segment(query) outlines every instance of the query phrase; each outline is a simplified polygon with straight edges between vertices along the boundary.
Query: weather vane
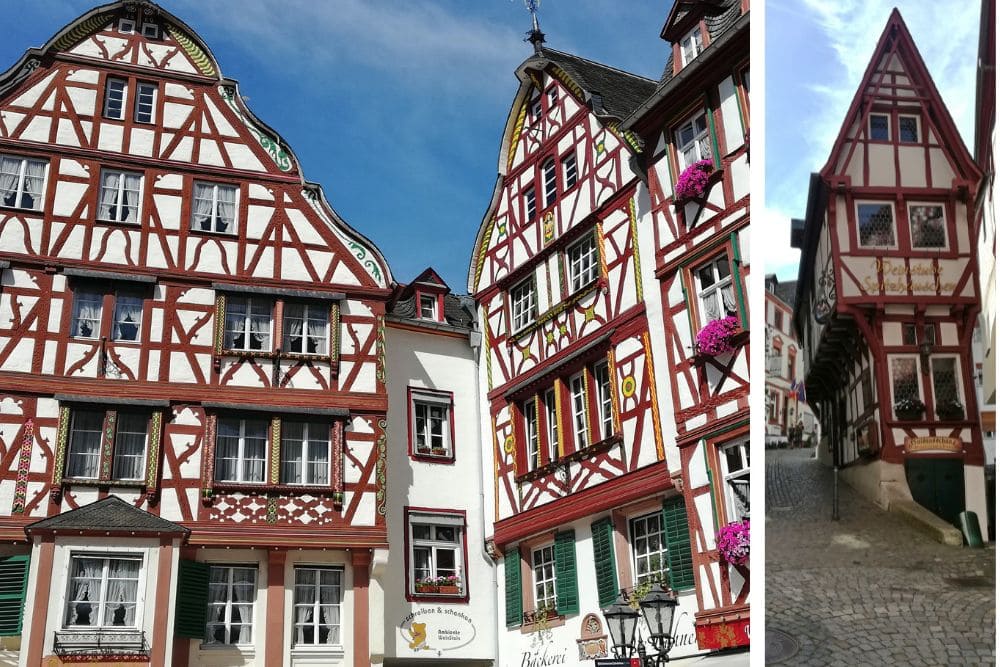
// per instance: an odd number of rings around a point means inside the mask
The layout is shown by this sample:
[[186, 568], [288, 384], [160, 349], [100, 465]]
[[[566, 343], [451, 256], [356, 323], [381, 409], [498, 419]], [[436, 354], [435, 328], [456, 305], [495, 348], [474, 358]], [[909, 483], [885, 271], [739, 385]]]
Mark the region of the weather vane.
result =
[[524, 5], [532, 15], [532, 30], [527, 33], [527, 37], [525, 41], [529, 41], [534, 47], [535, 52], [540, 55], [541, 51], [541, 44], [545, 42], [544, 34], [540, 29], [537, 16], [537, 12], [540, 5], [541, 0], [524, 0]]

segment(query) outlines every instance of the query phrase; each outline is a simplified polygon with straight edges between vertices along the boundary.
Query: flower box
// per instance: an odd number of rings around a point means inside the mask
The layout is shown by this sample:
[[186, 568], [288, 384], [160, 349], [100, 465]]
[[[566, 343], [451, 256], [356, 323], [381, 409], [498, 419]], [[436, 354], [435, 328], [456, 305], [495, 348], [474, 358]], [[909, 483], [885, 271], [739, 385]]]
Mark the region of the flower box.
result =
[[432, 448], [429, 453], [434, 456], [446, 457], [449, 454], [447, 449], [443, 448]]
[[750, 554], [750, 520], [744, 520], [730, 523], [722, 527], [717, 536], [717, 545], [720, 561], [729, 563], [733, 565], [745, 565], [749, 562]]
[[965, 410], [963, 405], [952, 399], [953, 400], [943, 401], [936, 405], [936, 413], [941, 420], [950, 421], [959, 421], [965, 419]]
[[435, 593], [439, 592], [439, 586], [435, 584], [417, 583], [415, 587], [417, 593]]
[[442, 585], [438, 587], [438, 592], [441, 594], [456, 595], [461, 593], [461, 588], [456, 585]]
[[893, 406], [896, 418], [901, 421], [917, 421], [922, 419], [926, 410], [925, 406], [919, 399], [905, 398], [896, 402]]
[[675, 187], [675, 200], [679, 203], [692, 199], [702, 197], [708, 189], [709, 184], [715, 168], [714, 162], [710, 160], [701, 160], [690, 165], [681, 172]]
[[738, 336], [742, 331], [739, 319], [735, 316], [730, 316], [709, 322], [696, 335], [695, 347], [698, 355], [709, 356], [713, 357], [732, 352], [736, 349]]

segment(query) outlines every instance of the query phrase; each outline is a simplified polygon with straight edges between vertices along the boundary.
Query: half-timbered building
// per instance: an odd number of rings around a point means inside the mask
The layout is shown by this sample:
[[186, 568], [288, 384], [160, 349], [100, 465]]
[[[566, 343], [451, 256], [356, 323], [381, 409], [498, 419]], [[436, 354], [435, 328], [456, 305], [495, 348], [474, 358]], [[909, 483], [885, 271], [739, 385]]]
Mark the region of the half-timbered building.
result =
[[892, 12], [823, 169], [812, 176], [805, 220], [792, 222], [792, 244], [802, 249], [795, 318], [805, 355], [808, 398], [819, 411], [834, 463], [849, 483], [883, 506], [897, 500], [915, 500], [951, 523], [963, 509], [975, 511], [986, 535], [984, 455], [974, 384], [972, 342], [980, 307], [975, 231], [975, 201], [982, 173], [968, 152], [898, 11]]
[[674, 485], [667, 464], [672, 430], [659, 387], [668, 368], [654, 367], [656, 351], [648, 320], [658, 298], [643, 285], [636, 194], [639, 180], [628, 164], [638, 155], [638, 140], [620, 124], [656, 88], [656, 82], [546, 46], [537, 25], [530, 37], [536, 51], [515, 70], [519, 84], [502, 137], [495, 191], [479, 231], [470, 267], [469, 292], [476, 298], [483, 337], [480, 364], [483, 422], [490, 548], [497, 559], [502, 612], [499, 622], [500, 664], [582, 664], [611, 653], [602, 609], [613, 603], [623, 588], [627, 595], [655, 580], [680, 592], [676, 656], [698, 651], [693, 637], [694, 585], [684, 498]]
[[371, 654], [382, 653], [383, 588], [378, 580], [387, 556], [385, 309], [393, 279], [378, 249], [338, 217], [279, 135], [254, 115], [200, 37], [179, 19], [151, 2], [123, 1], [94, 8], [27, 53], [0, 77], [0, 551], [0, 635], [6, 635], [0, 662], [28, 666], [128, 654], [156, 665], [369, 665]]
[[682, 489], [690, 531], [692, 565], [698, 609], [695, 622], [699, 647], [713, 649], [749, 645], [749, 563], [732, 564], [720, 558], [716, 542], [718, 530], [749, 517], [749, 316], [746, 297], [749, 272], [749, 130], [748, 99], [749, 53], [749, 1], [689, 2], [681, 0], [674, 4], [660, 35], [672, 48], [657, 89], [624, 123], [642, 138], [644, 148], [639, 165], [645, 183], [639, 192], [640, 232], [652, 236], [643, 260], [651, 271], [649, 291], [658, 294], [656, 312], [649, 313], [651, 344], [665, 356], [672, 414], [677, 435], [676, 459], [667, 458], [676, 487]]

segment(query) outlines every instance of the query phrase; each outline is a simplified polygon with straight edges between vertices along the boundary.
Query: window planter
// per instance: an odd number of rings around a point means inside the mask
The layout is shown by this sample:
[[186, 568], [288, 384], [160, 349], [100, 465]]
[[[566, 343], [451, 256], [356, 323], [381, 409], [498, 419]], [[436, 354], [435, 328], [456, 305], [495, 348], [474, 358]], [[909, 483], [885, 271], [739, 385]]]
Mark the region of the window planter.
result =
[[964, 406], [954, 400], [939, 403], [936, 407], [936, 414], [941, 420], [948, 421], [960, 421], [965, 419], [965, 411]]
[[696, 357], [715, 357], [733, 352], [749, 338], [749, 332], [742, 329], [739, 319], [734, 315], [711, 321], [700, 330], [696, 336], [694, 348]]
[[416, 583], [415, 588], [416, 592], [425, 594], [432, 593], [438, 593], [440, 587], [435, 584], [428, 584]]
[[722, 170], [716, 168], [712, 160], [702, 160], [689, 165], [680, 175], [674, 188], [674, 204], [676, 208], [682, 208], [688, 203], [702, 200], [710, 191], [713, 185], [722, 178]]
[[925, 405], [918, 399], [908, 398], [897, 401], [894, 405], [894, 410], [896, 418], [901, 421], [917, 421], [922, 419], [926, 410]]
[[742, 521], [732, 522], [722, 527], [717, 536], [717, 545], [720, 561], [735, 565], [745, 565], [749, 563], [750, 555], [750, 523], [748, 519]]
[[461, 593], [461, 588], [456, 585], [442, 585], [437, 587], [440, 594], [451, 595], [456, 595]]

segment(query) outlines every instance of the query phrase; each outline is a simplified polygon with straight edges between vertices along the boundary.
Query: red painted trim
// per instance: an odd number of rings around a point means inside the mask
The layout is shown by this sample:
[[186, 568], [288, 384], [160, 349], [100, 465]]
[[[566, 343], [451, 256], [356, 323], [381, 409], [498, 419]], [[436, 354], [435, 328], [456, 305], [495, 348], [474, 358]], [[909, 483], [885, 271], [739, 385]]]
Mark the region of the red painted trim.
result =
[[[424, 387], [407, 386], [407, 430], [408, 454], [412, 460], [437, 464], [454, 464], [456, 455], [454, 415], [454, 392], [448, 391], [422, 388]], [[415, 448], [414, 440], [415, 418], [413, 413], [414, 401], [419, 399], [419, 394], [447, 397], [448, 401], [449, 443], [449, 454], [445, 456], [439, 456], [417, 452]]]
[[[468, 524], [466, 510], [433, 508], [404, 505], [403, 512], [404, 521], [403, 526], [404, 562], [403, 576], [405, 599], [410, 602], [459, 603], [467, 603], [470, 598], [470, 591], [471, 585], [469, 573], [468, 540]], [[462, 594], [457, 596], [451, 595], [444, 595], [422, 594], [411, 590], [412, 575], [410, 561], [410, 512], [422, 512], [462, 518], [462, 548], [463, 552], [462, 575]]]
[[272, 665], [282, 665], [284, 649], [285, 620], [284, 616], [285, 566], [287, 551], [278, 549], [268, 550], [267, 558], [267, 596], [265, 630], [265, 664]]
[[166, 651], [167, 643], [173, 640], [169, 633], [167, 610], [171, 607], [171, 574], [173, 567], [173, 547], [170, 541], [162, 540], [158, 550], [157, 577], [155, 592], [155, 608], [159, 613], [154, 614], [151, 644], [150, 662], [154, 665], [166, 664]]
[[28, 642], [25, 661], [25, 665], [41, 665], [43, 648], [47, 623], [47, 610], [49, 605], [54, 561], [54, 539], [46, 536], [37, 546], [37, 556], [33, 559], [37, 576], [33, 593], [33, 602], [30, 629], [28, 629]]
[[626, 475], [497, 522], [494, 527], [494, 540], [498, 549], [502, 550], [508, 545], [540, 532], [554, 529], [584, 517], [611, 509], [673, 487], [668, 469], [661, 461]]
[[352, 551], [353, 593], [354, 599], [353, 634], [353, 667], [370, 667], [369, 628], [369, 564], [371, 560], [371, 553], [366, 550], [361, 551]]

